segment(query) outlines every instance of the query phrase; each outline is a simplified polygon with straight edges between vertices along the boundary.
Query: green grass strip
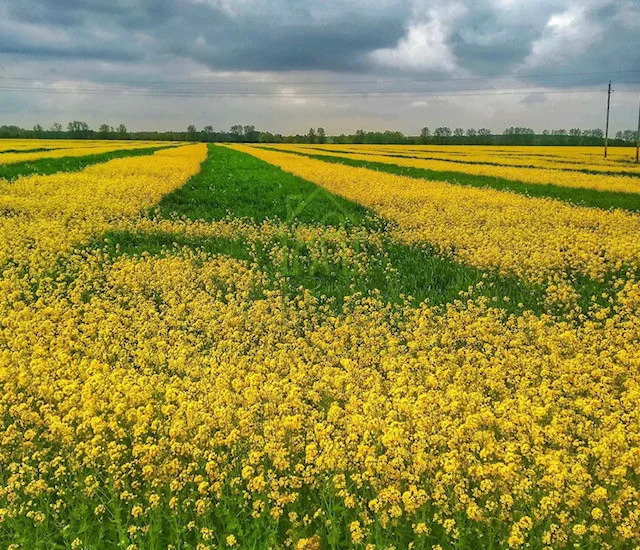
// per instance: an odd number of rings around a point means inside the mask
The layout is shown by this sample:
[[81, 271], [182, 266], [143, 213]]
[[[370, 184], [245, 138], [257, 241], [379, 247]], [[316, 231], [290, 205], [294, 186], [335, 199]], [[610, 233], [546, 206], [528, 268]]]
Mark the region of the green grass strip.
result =
[[621, 192], [603, 191], [584, 188], [575, 188], [563, 187], [551, 184], [534, 184], [488, 176], [469, 175], [462, 172], [450, 171], [435, 171], [426, 169], [400, 166], [377, 162], [357, 160], [336, 156], [315, 155], [310, 153], [263, 147], [261, 148], [283, 153], [290, 153], [332, 163], [337, 163], [420, 179], [426, 179], [434, 181], [443, 181], [453, 184], [481, 188], [490, 188], [502, 191], [508, 191], [535, 198], [549, 198], [580, 206], [608, 209], [612, 208], [633, 211], [640, 211], [640, 194]]
[[[283, 235], [270, 242], [252, 242], [242, 237], [234, 238], [207, 237], [170, 233], [142, 233], [126, 231], [112, 231], [94, 239], [86, 248], [100, 249], [113, 259], [123, 255], [140, 255], [165, 256], [186, 247], [253, 263], [270, 278], [271, 288], [278, 288], [286, 296], [293, 297], [299, 294], [299, 287], [308, 288], [315, 297], [331, 297], [335, 299], [334, 306], [341, 307], [346, 297], [358, 293], [368, 295], [377, 292], [385, 302], [400, 303], [407, 300], [415, 306], [428, 299], [432, 305], [442, 305], [461, 299], [460, 293], [473, 287], [472, 298], [483, 296], [492, 300], [493, 305], [514, 313], [530, 310], [536, 313], [564, 313], [564, 311], [545, 304], [546, 285], [530, 284], [519, 278], [488, 273], [439, 254], [428, 245], [405, 245], [388, 239], [385, 243], [383, 256], [377, 248], [365, 242], [356, 242], [351, 245], [354, 250], [365, 253], [370, 259], [370, 267], [363, 273], [348, 263], [327, 258], [313, 259], [307, 244]], [[630, 276], [628, 270], [623, 269], [607, 275], [604, 281], [597, 281], [581, 274], [574, 274], [573, 283], [578, 296], [577, 304], [584, 313], [595, 303], [601, 306], [609, 305], [608, 296], [616, 296], [616, 280]], [[271, 252], [276, 246], [287, 250], [292, 260], [276, 263]]]
[[[314, 259], [307, 244], [288, 237], [279, 237], [271, 242], [252, 242], [240, 237], [236, 239], [194, 236], [171, 233], [140, 233], [125, 231], [114, 231], [95, 239], [88, 248], [99, 248], [113, 258], [123, 255], [140, 255], [144, 253], [162, 257], [185, 246], [212, 254], [218, 254], [254, 263], [268, 276], [273, 288], [279, 288], [285, 296], [293, 297], [299, 294], [299, 287], [307, 288], [317, 297], [332, 297], [336, 306], [341, 307], [346, 297], [358, 292], [366, 296], [377, 291], [385, 302], [400, 303], [407, 299], [416, 306], [427, 298], [435, 306], [461, 299], [460, 292], [483, 281], [482, 286], [474, 291], [474, 296], [496, 297], [495, 305], [516, 313], [525, 308], [541, 313], [544, 309], [544, 287], [529, 285], [514, 277], [487, 276], [480, 270], [459, 263], [438, 254], [429, 247], [403, 245], [388, 239], [384, 248], [384, 255], [375, 247], [365, 242], [355, 242], [352, 247], [358, 252], [364, 252], [370, 260], [370, 267], [363, 274], [347, 262], [328, 258]], [[286, 248], [292, 261], [276, 262], [270, 252], [276, 248]]]
[[365, 207], [332, 194], [321, 187], [297, 177], [252, 156], [221, 146], [209, 145], [209, 152], [206, 160], [202, 163], [200, 172], [194, 176], [183, 186], [162, 198], [158, 204], [150, 210], [149, 215], [167, 218], [176, 216], [209, 221], [219, 220], [230, 216], [249, 219], [258, 222], [268, 219], [276, 219], [288, 223], [319, 224], [337, 226], [365, 226], [371, 224], [374, 217]]
[[162, 146], [158, 147], [153, 147], [134, 149], [127, 149], [76, 157], [71, 156], [67, 157], [36, 159], [36, 160], [0, 165], [0, 178], [11, 181], [20, 177], [33, 175], [37, 174], [42, 175], [49, 175], [60, 172], [75, 172], [80, 171], [89, 166], [119, 158], [143, 156], [151, 155], [156, 151], [167, 148], [167, 146]]
[[57, 148], [41, 147], [42, 148], [20, 149], [10, 149], [2, 150], [0, 151], [0, 155], [8, 153], [28, 153], [41, 152], [57, 150]]

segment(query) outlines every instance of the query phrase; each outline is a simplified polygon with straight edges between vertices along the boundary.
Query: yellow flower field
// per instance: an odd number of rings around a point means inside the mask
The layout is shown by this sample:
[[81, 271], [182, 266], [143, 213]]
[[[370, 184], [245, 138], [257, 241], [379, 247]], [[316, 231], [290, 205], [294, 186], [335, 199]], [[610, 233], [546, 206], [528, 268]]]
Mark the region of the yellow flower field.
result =
[[106, 142], [102, 140], [70, 139], [2, 139], [0, 142], [0, 153], [7, 151], [15, 151], [39, 149], [59, 149], [104, 147], [105, 145], [124, 146], [134, 144], [147, 144], [147, 146], [162, 144], [162, 142], [146, 141], [139, 141], [133, 142], [129, 140], [110, 140]]
[[162, 145], [167, 145], [161, 142], [137, 141], [97, 141], [79, 140], [59, 144], [54, 140], [45, 141], [41, 143], [37, 140], [23, 140], [18, 145], [8, 144], [2, 146], [10, 150], [22, 148], [28, 149], [37, 148], [48, 148], [52, 150], [31, 152], [4, 152], [0, 148], [0, 165], [44, 159], [54, 159], [64, 157], [77, 157], [103, 153], [125, 149], [139, 149]]
[[381, 154], [387, 156], [412, 156], [435, 160], [452, 160], [473, 163], [517, 166], [528, 168], [546, 168], [583, 171], [610, 172], [636, 174], [640, 173], [640, 168], [634, 162], [635, 148], [621, 147], [610, 148], [607, 159], [603, 158], [602, 148], [596, 147], [494, 146], [434, 146], [374, 145], [346, 145], [326, 145], [318, 146], [300, 145], [295, 147], [313, 150], [318, 148], [329, 151], [346, 151], [352, 153], [363, 152]]
[[[233, 548], [314, 550], [636, 548], [640, 543], [640, 299], [640, 218], [634, 213], [573, 206], [553, 200], [403, 177], [250, 146], [208, 146], [197, 144], [162, 150], [148, 156], [116, 159], [72, 173], [25, 177], [0, 184], [0, 548], [19, 550], [47, 548], [202, 550]], [[512, 304], [508, 292], [520, 285], [544, 288], [555, 304], [543, 312]], [[408, 290], [430, 268], [426, 300], [416, 303]], [[451, 285], [453, 299], [433, 303], [438, 285]], [[390, 279], [405, 284], [394, 295], [385, 284]], [[375, 284], [370, 292], [355, 290], [363, 279]], [[473, 288], [466, 284], [477, 272], [482, 274]], [[591, 277], [589, 285], [578, 287], [579, 277]]]
[[81, 242], [93, 233], [106, 231], [111, 225], [137, 214], [141, 209], [154, 203], [164, 194], [181, 185], [197, 171], [206, 154], [204, 144], [159, 151], [148, 157], [119, 159], [89, 167], [82, 172], [23, 177], [13, 182], [0, 182], [0, 233], [3, 237], [0, 243], [0, 266], [8, 262], [27, 265], [33, 268], [49, 265], [64, 251], [74, 244]]
[[[502, 166], [487, 164], [436, 159], [407, 158], [363, 146], [356, 149], [352, 148], [352, 153], [337, 152], [323, 147], [305, 147], [285, 145], [268, 145], [286, 151], [302, 151], [318, 155], [340, 156], [349, 159], [368, 161], [407, 167], [447, 172], [459, 172], [479, 176], [488, 176], [541, 185], [550, 184], [563, 187], [592, 189], [602, 191], [614, 191], [632, 193], [640, 193], [640, 179], [636, 168], [630, 168], [626, 165], [622, 168], [615, 168], [616, 172], [623, 170], [637, 175], [614, 175], [585, 173], [568, 169], [571, 165], [546, 164], [550, 167]], [[606, 167], [586, 164], [583, 168], [606, 171]]]
[[[12, 503], [22, 494], [73, 503], [73, 478], [79, 481], [90, 502], [100, 505], [106, 471], [124, 509], [141, 509], [133, 525], [145, 526], [158, 506], [193, 515], [198, 525], [207, 527], [207, 512], [227, 498], [258, 518], [264, 509], [273, 522], [297, 509], [299, 517], [316, 512], [301, 505], [302, 492], [335, 493], [368, 534], [376, 523], [391, 531], [398, 522], [414, 525], [426, 520], [430, 530], [447, 530], [454, 541], [463, 525], [510, 524], [509, 541], [516, 548], [535, 523], [538, 536], [554, 547], [569, 541], [636, 539], [639, 525], [631, 504], [637, 497], [636, 477], [640, 468], [638, 420], [638, 307], [640, 295], [637, 283], [623, 290], [616, 314], [610, 323], [581, 329], [555, 325], [531, 315], [511, 320], [481, 305], [451, 309], [444, 315], [429, 307], [405, 310], [406, 321], [398, 323], [381, 302], [368, 301], [349, 307], [349, 317], [323, 321], [313, 299], [304, 296], [285, 310], [278, 294], [252, 302], [249, 291], [262, 283], [262, 276], [248, 265], [222, 258], [206, 258], [184, 252], [161, 259], [125, 258], [107, 266], [99, 256], [85, 257], [75, 284], [52, 284], [47, 296], [31, 306], [3, 311], [2, 407], [10, 416], [1, 450], [15, 462], [2, 494]], [[3, 515], [38, 513], [35, 501], [21, 511], [10, 505]], [[213, 279], [227, 285], [226, 294], [211, 285]], [[163, 296], [163, 309], [154, 307], [155, 295]], [[358, 352], [347, 344], [354, 340], [363, 342]], [[23, 445], [25, 454], [15, 455], [15, 444]], [[574, 533], [583, 524], [587, 530], [582, 537]], [[305, 338], [297, 333], [305, 325]]]

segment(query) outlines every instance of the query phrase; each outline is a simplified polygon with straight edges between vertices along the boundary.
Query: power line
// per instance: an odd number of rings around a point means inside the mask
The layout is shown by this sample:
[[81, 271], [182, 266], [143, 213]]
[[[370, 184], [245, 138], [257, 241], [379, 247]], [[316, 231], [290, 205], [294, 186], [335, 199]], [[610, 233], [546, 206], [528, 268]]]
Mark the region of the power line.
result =
[[[0, 92], [13, 93], [35, 93], [81, 95], [121, 95], [130, 96], [192, 98], [245, 98], [249, 97], [280, 98], [338, 98], [359, 97], [364, 98], [387, 97], [412, 98], [433, 97], [531, 95], [562, 94], [590, 94], [600, 92], [593, 85], [561, 88], [558, 82], [553, 85], [547, 84], [545, 89], [541, 89], [542, 84], [528, 87], [507, 84], [503, 79], [588, 76], [610, 74], [640, 74], [640, 69], [629, 71], [558, 73], [432, 79], [402, 79], [342, 81], [335, 81], [335, 84], [345, 85], [350, 82], [352, 86], [328, 88], [330, 81], [285, 82], [183, 82], [179, 90], [174, 87], [181, 83], [174, 81], [139, 81], [83, 82], [66, 80], [40, 79], [29, 77], [0, 77]], [[366, 83], [373, 84], [399, 85], [383, 87], [358, 87]], [[638, 80], [622, 80], [620, 84], [639, 84]], [[469, 82], [473, 85], [454, 86], [455, 82]], [[163, 87], [144, 88], [143, 85], [157, 84]], [[478, 84], [485, 81], [498, 83], [490, 86]], [[303, 84], [307, 89], [290, 89]], [[448, 86], [438, 86], [447, 82], [453, 84]], [[13, 84], [1, 81], [15, 81]], [[127, 82], [135, 85], [127, 86]], [[423, 87], [430, 84], [434, 86]]]
[[[510, 79], [543, 78], [565, 78], [569, 77], [626, 74], [640, 74], [640, 69], [636, 70], [562, 73], [516, 74], [504, 75], [461, 77], [432, 78], [353, 80], [342, 80], [324, 81], [320, 80], [292, 81], [257, 81], [193, 80], [184, 81], [156, 80], [147, 81], [120, 79], [105, 79], [105, 83], [128, 84], [141, 86], [150, 85], [233, 85], [271, 86], [276, 85], [301, 86], [360, 84], [426, 83], [433, 82], [453, 82]], [[0, 76], [0, 80], [10, 80], [19, 81], [65, 83], [75, 81], [72, 79], [68, 79], [40, 77], [14, 77]]]
[[598, 93], [598, 90], [588, 89], [542, 90], [535, 89], [501, 88], [493, 88], [458, 90], [344, 90], [311, 91], [273, 90], [256, 91], [246, 90], [225, 91], [221, 90], [144, 90], [116, 88], [71, 88], [67, 89], [44, 87], [5, 86], [0, 85], [0, 91], [9, 92], [44, 92], [53, 94], [114, 95], [120, 94], [134, 96], [165, 97], [270, 97], [293, 98], [320, 97], [352, 97], [356, 96], [365, 97], [420, 97], [424, 96], [439, 97], [469, 96], [516, 95], [577, 94], [587, 94]]

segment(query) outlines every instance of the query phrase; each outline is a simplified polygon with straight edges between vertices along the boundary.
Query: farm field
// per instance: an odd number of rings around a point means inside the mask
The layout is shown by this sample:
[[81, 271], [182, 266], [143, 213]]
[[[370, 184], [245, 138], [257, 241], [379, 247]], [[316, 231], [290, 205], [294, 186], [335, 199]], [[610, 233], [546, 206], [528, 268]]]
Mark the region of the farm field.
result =
[[15, 550], [120, 548], [130, 550], [296, 549], [307, 550], [638, 548], [640, 536], [640, 176], [630, 148], [613, 148], [606, 162], [596, 148], [238, 144], [7, 140], [0, 143], [0, 547]]
[[21, 140], [7, 139], [0, 141], [0, 179], [11, 180], [24, 176], [35, 174], [51, 174], [61, 172], [77, 171], [93, 164], [107, 161], [116, 158], [150, 154], [160, 148], [178, 145], [173, 143], [146, 141], [121, 141], [111, 140], [107, 141], [95, 140]]

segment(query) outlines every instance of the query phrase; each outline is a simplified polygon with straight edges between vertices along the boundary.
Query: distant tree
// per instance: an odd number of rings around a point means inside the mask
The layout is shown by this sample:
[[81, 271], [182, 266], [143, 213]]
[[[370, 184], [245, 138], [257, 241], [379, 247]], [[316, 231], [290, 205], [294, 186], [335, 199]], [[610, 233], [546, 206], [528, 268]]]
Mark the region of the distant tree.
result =
[[509, 127], [502, 132], [506, 139], [501, 140], [501, 144], [512, 145], [530, 145], [534, 144], [535, 132], [533, 129], [526, 127]]
[[402, 144], [407, 142], [406, 137], [399, 131], [386, 130], [383, 132], [371, 132], [367, 134], [368, 139], [365, 142], [385, 143], [394, 144]]
[[87, 123], [82, 121], [73, 121], [68, 123], [67, 128], [67, 132], [74, 137], [79, 138], [85, 138], [89, 136], [90, 131], [89, 127]]
[[[490, 145], [598, 145], [602, 144], [603, 132], [600, 128], [583, 130], [579, 128], [546, 130], [536, 133], [530, 127], [507, 127], [501, 136], [486, 128], [475, 129], [470, 127], [464, 131], [460, 128], [439, 127], [431, 133], [427, 127], [420, 130], [420, 135], [406, 136], [401, 132], [392, 130], [365, 131], [361, 129], [350, 135], [328, 136], [322, 128], [311, 129], [307, 134], [284, 135], [257, 130], [251, 125], [233, 125], [229, 131], [215, 131], [212, 125], [208, 125], [199, 130], [192, 125], [186, 131], [151, 131], [129, 132], [124, 124], [114, 128], [106, 124], [100, 125], [95, 131], [90, 129], [88, 123], [81, 121], [71, 121], [64, 132], [63, 126], [56, 122], [47, 129], [36, 123], [30, 130], [13, 125], [0, 125], [0, 138], [25, 139], [31, 137], [45, 137], [54, 138], [71, 137], [81, 139], [96, 137], [118, 139], [161, 140], [184, 140], [279, 143], [308, 143], [312, 138], [315, 143], [401, 144], [410, 145], [422, 143], [464, 143]], [[635, 130], [614, 130], [615, 139], [610, 141], [612, 146], [635, 144]]]
[[241, 141], [243, 136], [243, 129], [242, 125], [232, 125], [230, 129], [231, 139], [233, 141]]
[[577, 145], [580, 143], [581, 139], [582, 132], [580, 128], [572, 128], [568, 130], [569, 137], [569, 141], [568, 143], [572, 145]]
[[312, 128], [310, 128], [307, 134], [306, 139], [308, 143], [312, 143], [312, 144], [316, 142], [316, 133], [314, 129]]
[[107, 124], [101, 124], [99, 127], [98, 131], [99, 137], [104, 138], [108, 137], [112, 130], [111, 126]]
[[535, 131], [533, 129], [526, 127], [510, 127], [505, 129], [503, 133], [505, 135], [535, 135]]
[[259, 132], [255, 131], [255, 126], [251, 125], [245, 125], [243, 129], [243, 134], [246, 142], [257, 142], [259, 139]]
[[437, 127], [433, 133], [435, 140], [435, 142], [439, 144], [446, 143], [452, 134], [450, 127]]
[[435, 129], [434, 134], [435, 137], [450, 137], [451, 135], [451, 129], [448, 127], [439, 127]]

